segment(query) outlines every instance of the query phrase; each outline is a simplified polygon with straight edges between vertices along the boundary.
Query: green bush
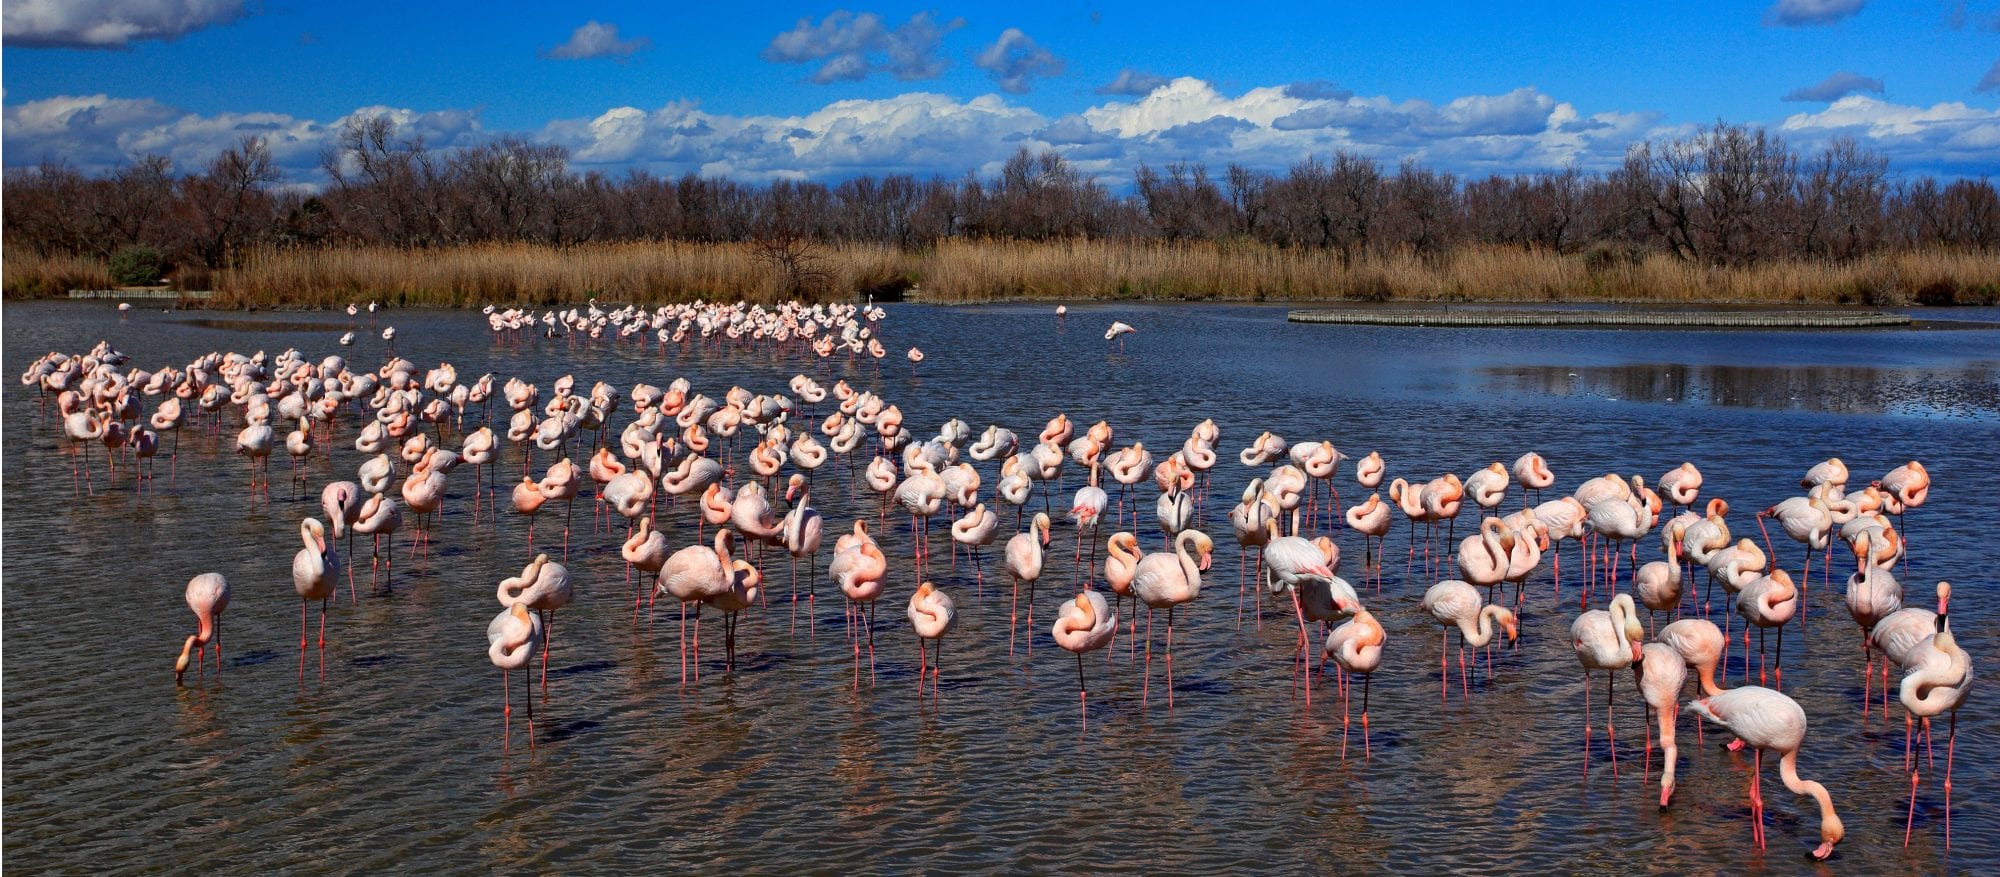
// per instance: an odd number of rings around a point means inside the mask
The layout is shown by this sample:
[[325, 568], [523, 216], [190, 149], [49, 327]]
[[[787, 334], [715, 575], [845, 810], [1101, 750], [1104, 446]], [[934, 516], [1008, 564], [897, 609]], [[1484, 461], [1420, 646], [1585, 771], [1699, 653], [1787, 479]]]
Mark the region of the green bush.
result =
[[140, 286], [158, 284], [164, 272], [164, 264], [161, 254], [154, 248], [143, 246], [128, 246], [116, 251], [109, 261], [108, 270], [113, 280], [121, 286]]

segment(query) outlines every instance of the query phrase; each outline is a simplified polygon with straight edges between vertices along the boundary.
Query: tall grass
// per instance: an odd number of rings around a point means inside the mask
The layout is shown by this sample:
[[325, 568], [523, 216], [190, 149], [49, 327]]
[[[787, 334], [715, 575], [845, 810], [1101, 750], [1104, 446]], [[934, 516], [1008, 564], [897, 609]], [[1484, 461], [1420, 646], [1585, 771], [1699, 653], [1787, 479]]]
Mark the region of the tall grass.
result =
[[[1733, 269], [1693, 264], [1662, 254], [1601, 251], [1575, 255], [1493, 246], [1464, 246], [1438, 255], [1366, 254], [1345, 261], [1338, 252], [1279, 248], [1253, 242], [952, 241], [914, 252], [870, 243], [818, 247], [807, 261], [823, 294], [838, 297], [911, 285], [924, 301], [967, 302], [1013, 299], [1716, 302], [1872, 305], [2000, 302], [2000, 252], [1930, 250], [1874, 254], [1854, 261], [1778, 260]], [[787, 285], [754, 245], [630, 242], [559, 248], [526, 244], [490, 244], [426, 250], [367, 247], [256, 251], [237, 267], [210, 273], [176, 271], [176, 284], [212, 282], [215, 307], [335, 307], [360, 298], [401, 306], [477, 306], [490, 303], [542, 307], [586, 301], [657, 303], [707, 297], [772, 302]], [[7, 296], [60, 295], [70, 288], [106, 288], [111, 284], [102, 264], [90, 259], [8, 251], [4, 263]]]
[[[458, 307], [497, 304], [549, 306], [598, 298], [608, 301], [650, 303], [712, 297], [769, 302], [778, 298], [779, 276], [749, 244], [620, 243], [561, 248], [522, 244], [491, 244], [429, 250], [408, 250], [376, 247], [309, 250], [272, 250], [253, 253], [240, 267], [218, 274], [215, 303], [218, 307], [265, 306], [330, 307], [360, 298], [381, 299], [391, 304]], [[895, 249], [871, 244], [821, 248], [815, 258], [830, 293], [844, 295], [855, 289], [883, 285], [902, 265]]]
[[73, 289], [110, 289], [115, 285], [105, 264], [97, 259], [74, 255], [47, 255], [17, 247], [8, 247], [0, 255], [0, 284], [6, 298], [60, 297]]

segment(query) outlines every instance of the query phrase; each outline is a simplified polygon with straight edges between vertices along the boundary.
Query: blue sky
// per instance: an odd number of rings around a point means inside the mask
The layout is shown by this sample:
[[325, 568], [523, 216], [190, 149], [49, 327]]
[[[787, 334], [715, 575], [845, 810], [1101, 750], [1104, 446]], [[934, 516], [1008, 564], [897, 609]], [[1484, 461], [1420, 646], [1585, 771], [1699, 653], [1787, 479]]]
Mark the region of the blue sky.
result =
[[578, 168], [831, 179], [867, 172], [959, 173], [990, 169], [1018, 147], [1055, 148], [1104, 179], [1126, 178], [1135, 163], [1193, 160], [1279, 169], [1306, 156], [1351, 148], [1391, 163], [1407, 157], [1466, 174], [1533, 172], [1565, 165], [1607, 168], [1636, 140], [1678, 136], [1713, 120], [1764, 123], [1804, 149], [1847, 135], [1889, 154], [1898, 172], [1977, 176], [2000, 170], [2000, 1], [1785, 0], [1697, 5], [1572, 3], [1212, 4], [1168, 9], [1149, 3], [963, 5], [380, 3], [309, 4], [228, 0], [9, 0], [5, 8], [3, 163], [14, 168], [55, 156], [94, 170], [151, 151], [192, 167], [248, 132], [268, 135], [291, 181], [312, 183], [320, 150], [346, 117], [386, 111], [408, 132], [444, 149], [506, 134], [567, 145]]

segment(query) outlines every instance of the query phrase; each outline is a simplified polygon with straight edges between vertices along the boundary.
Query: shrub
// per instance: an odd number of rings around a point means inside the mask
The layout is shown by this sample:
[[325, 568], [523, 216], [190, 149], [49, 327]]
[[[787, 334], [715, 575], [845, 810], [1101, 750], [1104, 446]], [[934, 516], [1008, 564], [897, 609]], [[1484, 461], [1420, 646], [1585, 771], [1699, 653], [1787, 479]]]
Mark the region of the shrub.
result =
[[120, 285], [127, 286], [153, 285], [159, 282], [164, 270], [163, 258], [157, 249], [145, 246], [128, 246], [115, 251], [109, 261], [108, 270], [113, 280]]

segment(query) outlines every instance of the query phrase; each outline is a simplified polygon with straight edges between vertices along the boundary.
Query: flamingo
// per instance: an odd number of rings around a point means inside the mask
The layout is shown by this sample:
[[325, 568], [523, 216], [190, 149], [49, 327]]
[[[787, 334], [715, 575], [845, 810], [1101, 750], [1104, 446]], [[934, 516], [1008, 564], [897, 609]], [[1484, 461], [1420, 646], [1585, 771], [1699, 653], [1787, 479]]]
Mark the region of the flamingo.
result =
[[[1369, 740], [1368, 692], [1372, 673], [1380, 667], [1386, 638], [1385, 630], [1373, 614], [1362, 608], [1348, 620], [1330, 631], [1325, 640], [1321, 656], [1334, 660], [1341, 672], [1350, 677], [1357, 674], [1364, 678], [1364, 692], [1361, 719], [1364, 731], [1364, 751], [1372, 758], [1372, 746]], [[1343, 684], [1343, 759], [1345, 755], [1350, 713], [1348, 702], [1349, 687]]]
[[708, 597], [704, 602], [724, 613], [726, 669], [733, 672], [736, 649], [736, 631], [740, 612], [757, 603], [761, 595], [762, 574], [752, 563], [737, 557], [729, 565], [728, 586], [719, 592]]
[[1540, 492], [1554, 485], [1555, 477], [1542, 456], [1538, 453], [1530, 451], [1517, 458], [1511, 468], [1514, 479], [1521, 485], [1523, 496], [1523, 508], [1529, 507], [1528, 491], [1535, 491], [1534, 504], [1540, 505]]
[[1757, 754], [1749, 794], [1754, 821], [1754, 838], [1759, 849], [1763, 848], [1761, 781], [1761, 753], [1768, 750], [1780, 755], [1781, 777], [1787, 789], [1796, 794], [1811, 796], [1818, 803], [1821, 817], [1820, 844], [1811, 855], [1820, 860], [1829, 858], [1834, 847], [1844, 836], [1844, 829], [1825, 787], [1818, 782], [1801, 779], [1795, 763], [1807, 729], [1806, 717], [1801, 707], [1789, 697], [1771, 689], [1749, 686], [1703, 697], [1692, 702], [1689, 707], [1698, 715], [1731, 731]]
[[1888, 676], [1891, 665], [1902, 667], [1918, 645], [1936, 633], [1937, 617], [1948, 610], [1951, 590], [1950, 582], [1940, 581], [1936, 588], [1938, 601], [1936, 610], [1912, 606], [1906, 606], [1885, 616], [1870, 628], [1866, 644], [1884, 653], [1882, 691], [1884, 715], [1887, 716]]
[[1079, 690], [1080, 711], [1084, 729], [1087, 729], [1087, 690], [1084, 678], [1082, 657], [1085, 652], [1105, 647], [1115, 636], [1118, 622], [1115, 612], [1109, 612], [1104, 596], [1086, 586], [1074, 599], [1063, 604], [1052, 627], [1052, 637], [1059, 647], [1076, 655]]
[[[529, 614], [526, 604], [516, 603], [502, 611], [490, 622], [487, 633], [489, 641], [488, 659], [503, 672], [503, 720], [511, 720], [511, 686], [509, 682], [510, 671], [530, 667], [536, 654], [540, 650], [542, 630], [540, 617]], [[532, 696], [527, 698], [531, 744], [533, 739]]]
[[1498, 626], [1510, 642], [1518, 642], [1518, 626], [1516, 617], [1510, 609], [1496, 605], [1485, 605], [1477, 589], [1463, 580], [1443, 580], [1427, 589], [1421, 604], [1444, 628], [1441, 634], [1440, 668], [1441, 700], [1448, 698], [1448, 638], [1451, 627], [1457, 627], [1461, 635], [1461, 648], [1459, 652], [1462, 696], [1469, 699], [1469, 684], [1465, 667], [1464, 647], [1482, 648], [1491, 642]]
[[548, 498], [542, 491], [540, 483], [531, 477], [524, 476], [521, 482], [513, 490], [511, 496], [513, 506], [517, 513], [529, 518], [529, 525], [526, 539], [530, 552], [534, 546], [533, 534], [535, 517]]
[[1385, 471], [1384, 461], [1379, 451], [1371, 451], [1368, 455], [1357, 462], [1355, 474], [1357, 483], [1364, 488], [1374, 490], [1380, 485]]
[[[1774, 569], [1751, 581], [1737, 594], [1736, 611], [1746, 619], [1744, 633], [1747, 653], [1748, 627], [1755, 625], [1761, 629], [1777, 628], [1779, 634], [1775, 680], [1778, 689], [1782, 690], [1782, 642], [1784, 625], [1797, 613], [1799, 593], [1784, 569]], [[1760, 686], [1765, 680], [1762, 635], [1760, 631], [1760, 651], [1759, 672]]]
[[786, 499], [792, 506], [781, 522], [781, 542], [791, 559], [792, 630], [795, 634], [797, 591], [796, 562], [802, 557], [811, 559], [813, 564], [808, 577], [808, 608], [809, 632], [815, 631], [816, 585], [816, 557], [822, 539], [824, 523], [822, 516], [811, 504], [809, 481], [794, 473], [788, 481]]
[[[1244, 600], [1246, 559], [1253, 549], [1258, 550], [1257, 577], [1262, 578], [1263, 563], [1262, 550], [1271, 542], [1277, 511], [1276, 502], [1264, 492], [1264, 478], [1253, 478], [1243, 493], [1240, 502], [1229, 512], [1229, 518], [1237, 540], [1242, 549], [1239, 553], [1239, 596], [1237, 617], [1239, 630]], [[1261, 628], [1261, 610], [1258, 616]]]
[[363, 502], [359, 485], [350, 481], [337, 481], [326, 484], [321, 493], [321, 507], [332, 527], [332, 538], [338, 540], [344, 535], [348, 541], [348, 561], [346, 565], [350, 590], [350, 599], [354, 600], [352, 569], [352, 540], [354, 525], [358, 522]]
[[[1685, 683], [1687, 664], [1674, 646], [1660, 641], [1642, 645], [1640, 657], [1632, 666], [1635, 679], [1649, 710], [1657, 720], [1663, 759], [1663, 769], [1659, 808], [1664, 809], [1668, 807], [1675, 785], [1676, 764], [1678, 752], [1675, 738], [1680, 692]], [[1645, 767], [1650, 770], [1652, 740], [1649, 726]]]
[[1124, 350], [1123, 336], [1137, 333], [1136, 329], [1130, 325], [1121, 321], [1114, 321], [1106, 331], [1104, 338], [1108, 341], [1115, 341], [1118, 349], [1121, 354]]
[[1634, 577], [1633, 590], [1641, 604], [1648, 608], [1649, 614], [1676, 608], [1680, 605], [1683, 581], [1679, 550], [1682, 540], [1671, 536], [1680, 531], [1671, 524], [1663, 534], [1663, 550], [1666, 556], [1665, 561], [1651, 561], [1640, 568]]
[[730, 560], [734, 534], [726, 528], [717, 528], [712, 548], [698, 544], [684, 547], [670, 555], [658, 575], [654, 593], [668, 593], [681, 603], [682, 685], [687, 682], [687, 665], [686, 606], [696, 603], [694, 650], [695, 678], [699, 680], [700, 604], [727, 591], [731, 586]]
[[[850, 629], [853, 618], [862, 618], [867, 630], [872, 682], [874, 675], [873, 645], [872, 641], [873, 621], [872, 614], [864, 615], [863, 610], [872, 613], [872, 607], [883, 591], [886, 572], [886, 559], [875, 540], [866, 533], [864, 521], [856, 520], [852, 535], [841, 537], [829, 567], [830, 578], [838, 585], [849, 603]], [[855, 673], [854, 684], [858, 687], [860, 637], [851, 635]]]
[[638, 589], [631, 588], [631, 573], [634, 568], [657, 576], [668, 556], [666, 540], [664, 534], [653, 529], [651, 518], [643, 516], [638, 519], [637, 529], [631, 533], [621, 546], [620, 552], [627, 565], [626, 575], [627, 587], [634, 595], [634, 609], [636, 614], [640, 601]]
[[1659, 489], [1668, 501], [1677, 506], [1691, 507], [1697, 499], [1704, 478], [1699, 470], [1690, 462], [1683, 462], [1680, 466], [1663, 474], [1658, 481]]
[[304, 546], [295, 554], [292, 565], [292, 575], [295, 591], [301, 600], [300, 668], [303, 674], [304, 656], [307, 640], [307, 603], [316, 599], [322, 603], [318, 647], [323, 651], [326, 602], [334, 593], [334, 579], [332, 568], [338, 565], [337, 554], [326, 538], [324, 526], [316, 519], [306, 518], [301, 522], [300, 535]]
[[1490, 596], [1494, 587], [1504, 580], [1509, 568], [1509, 553], [1515, 540], [1513, 532], [1498, 518], [1489, 517], [1482, 520], [1478, 533], [1468, 537], [1460, 543], [1457, 561], [1458, 570], [1463, 579], [1474, 586], [1487, 588]]
[[517, 576], [500, 580], [496, 594], [501, 606], [525, 605], [538, 614], [541, 634], [542, 683], [545, 699], [547, 690], [547, 665], [549, 646], [552, 640], [553, 614], [573, 601], [574, 593], [570, 575], [565, 566], [552, 560], [545, 553], [537, 555]]
[[1671, 647], [1678, 653], [1685, 664], [1697, 671], [1698, 686], [1704, 694], [1712, 695], [1722, 691], [1715, 679], [1716, 668], [1721, 661], [1726, 644], [1723, 632], [1709, 620], [1697, 618], [1683, 618], [1663, 626], [1657, 633], [1656, 640]]
[[[957, 616], [955, 602], [950, 595], [939, 589], [931, 581], [923, 581], [913, 595], [905, 612], [919, 640], [920, 652], [919, 694], [926, 672], [930, 674], [934, 699], [941, 672], [941, 639], [954, 627]], [[926, 652], [926, 648], [935, 650], [936, 658], [932, 659]]]
[[203, 672], [207, 647], [212, 642], [215, 648], [216, 670], [219, 677], [221, 669], [220, 619], [230, 600], [230, 587], [224, 575], [212, 572], [197, 575], [190, 580], [185, 589], [185, 601], [197, 618], [197, 632], [187, 638], [175, 664], [175, 680], [177, 685], [181, 684], [183, 673], [189, 667], [191, 651], [198, 676]]
[[[400, 508], [394, 499], [382, 493], [374, 493], [363, 503], [353, 526], [354, 532], [372, 537], [371, 575], [371, 587], [375, 583], [378, 564], [386, 564], [388, 574], [384, 578], [385, 588], [393, 576], [393, 534], [399, 530], [402, 518]], [[392, 547], [389, 558], [384, 563], [380, 550], [381, 538], [386, 535], [391, 537]]]
[[[1005, 563], [1013, 584], [1013, 595], [1010, 602], [1010, 658], [1014, 653], [1014, 625], [1018, 617], [1019, 589], [1024, 581], [1030, 586], [1030, 594], [1027, 624], [1033, 626], [1034, 588], [1042, 573], [1045, 551], [1050, 541], [1050, 519], [1047, 513], [1037, 513], [1028, 530], [1011, 537], [1005, 547]], [[1030, 655], [1032, 651], [1032, 635], [1029, 645]]]
[[1587, 777], [1591, 731], [1589, 705], [1589, 673], [1593, 670], [1607, 670], [1606, 731], [1615, 777], [1617, 770], [1614, 718], [1616, 672], [1641, 659], [1644, 631], [1637, 621], [1633, 600], [1629, 594], [1616, 594], [1607, 609], [1585, 611], [1573, 622], [1571, 630], [1573, 648], [1585, 672], [1586, 717], [1585, 740], [1585, 772]]
[[1948, 712], [1951, 716], [1947, 750], [1947, 769], [1944, 782], [1946, 849], [1950, 847], [1950, 800], [1955, 743], [1956, 712], [1968, 696], [1974, 677], [1971, 657], [1958, 645], [1950, 629], [1949, 615], [1941, 610], [1936, 617], [1935, 633], [1916, 644], [1903, 658], [1904, 676], [1899, 689], [1899, 699], [1906, 710], [1906, 765], [1911, 771], [1911, 802], [1906, 821], [1905, 848], [1910, 839], [1919, 773], [1909, 753], [1911, 717], [1921, 718], [1924, 739], [1928, 753], [1932, 717]]
[[984, 503], [975, 503], [964, 515], [951, 524], [951, 534], [955, 544], [966, 546], [974, 559], [979, 594], [983, 594], [983, 548], [995, 541], [998, 525], [998, 516], [987, 508]]
[[1076, 528], [1076, 538], [1073, 544], [1073, 554], [1080, 554], [1086, 533], [1090, 535], [1091, 555], [1086, 572], [1087, 582], [1095, 579], [1095, 536], [1103, 511], [1108, 507], [1108, 495], [1099, 486], [1100, 463], [1092, 459], [1088, 484], [1078, 489], [1074, 496], [1071, 509], [1071, 516]]
[[1510, 485], [1510, 480], [1507, 468], [1496, 461], [1474, 473], [1465, 480], [1464, 485], [1465, 492], [1480, 508], [1489, 512], [1498, 508], [1504, 499]]
[[[1213, 544], [1211, 538], [1199, 530], [1187, 529], [1175, 536], [1174, 553], [1154, 553], [1141, 558], [1134, 573], [1133, 591], [1150, 609], [1167, 609], [1166, 680], [1169, 709], [1173, 704], [1172, 667], [1172, 644], [1175, 607], [1195, 600], [1201, 588], [1201, 573], [1209, 569], [1212, 561]], [[1149, 619], [1146, 681], [1150, 682], [1150, 623]], [[1147, 699], [1150, 687], [1142, 684], [1142, 701]]]
[[[1277, 536], [1277, 522], [1273, 519], [1266, 522], [1270, 538], [1262, 553], [1266, 586], [1273, 595], [1290, 592], [1299, 629], [1299, 637], [1294, 654], [1294, 667], [1309, 666], [1308, 650], [1310, 643], [1306, 619], [1304, 590], [1317, 590], [1330, 611], [1344, 617], [1359, 608], [1358, 600], [1345, 582], [1340, 583], [1346, 594], [1334, 594], [1329, 591], [1335, 579], [1333, 565], [1319, 547], [1311, 541], [1298, 536]], [[1306, 703], [1310, 705], [1311, 675], [1308, 671], [1306, 681]]]
[[1371, 493], [1365, 501], [1349, 507], [1345, 514], [1346, 524], [1364, 536], [1364, 567], [1371, 563], [1379, 569], [1381, 558], [1381, 545], [1388, 532], [1391, 522], [1389, 505], [1381, 501], [1380, 493]]

